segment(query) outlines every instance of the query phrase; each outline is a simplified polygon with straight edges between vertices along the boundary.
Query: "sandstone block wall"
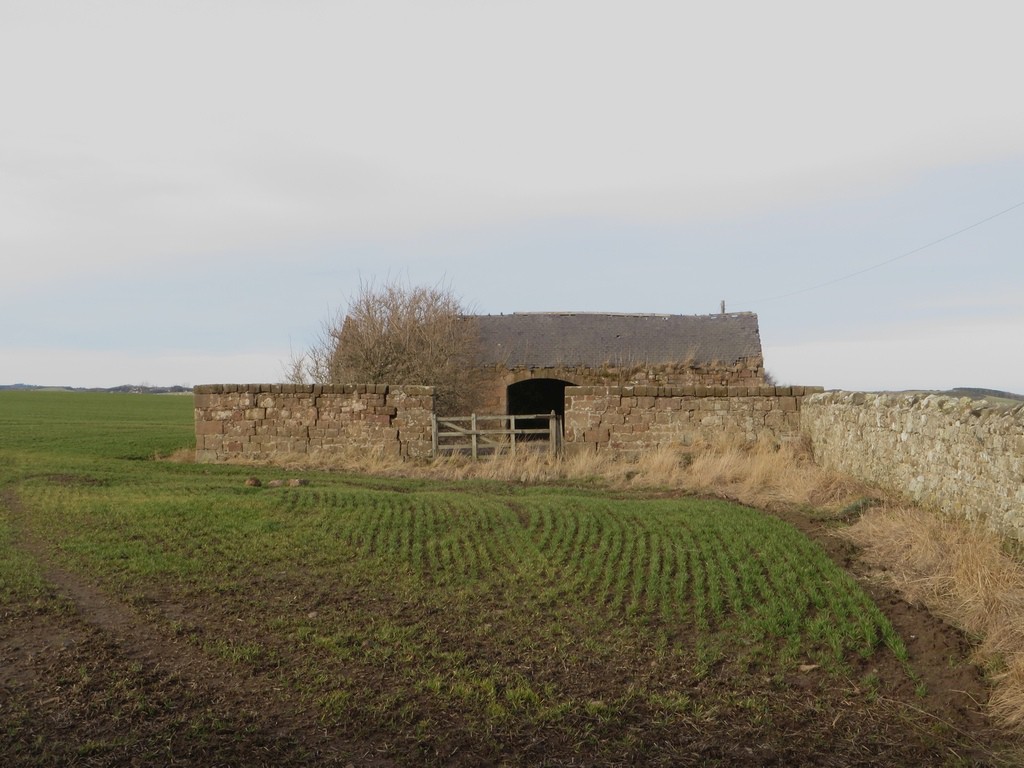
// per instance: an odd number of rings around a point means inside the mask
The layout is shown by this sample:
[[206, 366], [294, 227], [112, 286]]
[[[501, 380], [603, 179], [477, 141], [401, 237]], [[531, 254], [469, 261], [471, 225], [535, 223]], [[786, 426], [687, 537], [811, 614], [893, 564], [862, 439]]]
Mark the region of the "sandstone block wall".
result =
[[497, 366], [485, 369], [480, 373], [483, 379], [481, 412], [504, 413], [507, 409], [507, 386], [531, 379], [557, 379], [578, 386], [609, 386], [616, 387], [641, 385], [665, 387], [680, 387], [693, 385], [714, 386], [759, 386], [764, 384], [763, 358], [742, 358], [734, 364], [717, 364], [701, 366], [684, 362], [675, 364], [618, 366], [609, 364], [599, 367], [575, 366], [563, 366], [551, 368], [537, 368]]
[[677, 387], [635, 385], [620, 387], [588, 386], [566, 388], [565, 441], [567, 451], [595, 450], [607, 451], [624, 458], [636, 458], [641, 452], [672, 444], [691, 444], [698, 440], [716, 440], [728, 435], [753, 442], [763, 438], [778, 442], [800, 438], [800, 408], [805, 395], [823, 390], [819, 387], [711, 386], [696, 385]]
[[429, 456], [431, 451], [431, 415], [435, 404], [431, 387], [374, 385], [265, 385], [203, 385], [194, 388], [197, 462], [211, 462], [238, 459], [268, 459], [285, 454], [336, 453], [347, 450], [368, 450], [415, 458]]
[[986, 402], [937, 396], [829, 392], [806, 398], [801, 411], [801, 427], [810, 439], [816, 462], [902, 494], [919, 503], [972, 520], [978, 520], [1004, 536], [1024, 541], [1024, 405], [1013, 409], [989, 406]]

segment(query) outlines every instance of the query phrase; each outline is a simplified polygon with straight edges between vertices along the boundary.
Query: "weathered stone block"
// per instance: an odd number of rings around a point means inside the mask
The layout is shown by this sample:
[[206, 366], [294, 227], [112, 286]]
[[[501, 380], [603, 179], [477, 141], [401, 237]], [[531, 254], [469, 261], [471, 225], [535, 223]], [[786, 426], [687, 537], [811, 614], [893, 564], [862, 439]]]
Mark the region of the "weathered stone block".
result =
[[568, 458], [578, 455], [585, 454], [591, 454], [595, 452], [597, 447], [597, 443], [579, 442], [569, 442], [567, 441], [564, 446], [564, 455]]
[[255, 426], [252, 422], [234, 421], [224, 422], [224, 434], [233, 437], [248, 437], [255, 434]]
[[202, 421], [197, 421], [195, 427], [197, 435], [204, 435], [223, 434], [224, 430], [224, 422], [219, 420], [204, 420]]

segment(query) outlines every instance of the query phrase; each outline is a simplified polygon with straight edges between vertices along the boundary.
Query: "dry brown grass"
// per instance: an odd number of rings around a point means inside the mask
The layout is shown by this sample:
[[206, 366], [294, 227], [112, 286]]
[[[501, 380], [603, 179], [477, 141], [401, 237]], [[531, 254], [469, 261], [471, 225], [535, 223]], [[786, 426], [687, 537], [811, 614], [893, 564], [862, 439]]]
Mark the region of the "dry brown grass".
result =
[[768, 442], [747, 443], [734, 441], [722, 441], [683, 448], [662, 448], [643, 457], [636, 465], [635, 482], [640, 485], [667, 486], [681, 488], [693, 493], [718, 496], [735, 500], [748, 505], [766, 509], [801, 507], [832, 509], [846, 505], [869, 494], [869, 489], [862, 484], [821, 468], [813, 462], [807, 445], [801, 442], [789, 442], [778, 445]]
[[866, 486], [815, 465], [804, 443], [769, 444], [724, 441], [687, 446], [668, 446], [649, 451], [635, 461], [614, 460], [605, 453], [579, 452], [561, 459], [544, 452], [521, 451], [515, 455], [503, 454], [474, 460], [464, 455], [446, 455], [429, 462], [404, 462], [392, 454], [365, 452], [336, 453], [315, 458], [303, 454], [281, 464], [339, 470], [387, 476], [429, 477], [456, 481], [474, 478], [519, 483], [584, 482], [602, 485], [613, 489], [666, 490], [726, 498], [752, 506], [769, 509], [803, 507], [828, 510], [841, 507], [872, 494]]
[[277, 466], [296, 470], [311, 469], [383, 476], [411, 476], [416, 474], [415, 467], [394, 453], [380, 448], [374, 449], [343, 449], [314, 453], [278, 454], [271, 460], [253, 463]]
[[991, 712], [1002, 722], [1017, 729], [1024, 728], [1024, 566], [1004, 552], [1000, 538], [980, 525], [915, 508], [881, 507], [867, 511], [856, 524], [839, 533], [863, 548], [865, 559], [880, 569], [880, 577], [898, 590], [910, 602], [921, 602], [932, 612], [964, 630], [976, 640], [975, 660], [990, 670], [995, 684], [990, 704]]

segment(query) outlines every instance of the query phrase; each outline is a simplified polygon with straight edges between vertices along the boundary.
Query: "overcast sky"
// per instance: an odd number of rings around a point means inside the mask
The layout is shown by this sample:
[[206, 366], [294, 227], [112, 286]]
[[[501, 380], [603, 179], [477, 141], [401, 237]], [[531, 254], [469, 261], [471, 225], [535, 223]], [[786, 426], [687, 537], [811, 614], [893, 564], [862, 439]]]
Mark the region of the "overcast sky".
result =
[[221, 1], [185, 2], [0, 2], [0, 382], [92, 386], [281, 381], [290, 351], [302, 351], [363, 281], [397, 276], [414, 283], [445, 283], [478, 313], [558, 310], [703, 314], [727, 310], [758, 312], [767, 369], [781, 382], [851, 389], [982, 387], [1024, 392], [1024, 45], [1024, 6], [1017, 2], [594, 2], [386, 2]]

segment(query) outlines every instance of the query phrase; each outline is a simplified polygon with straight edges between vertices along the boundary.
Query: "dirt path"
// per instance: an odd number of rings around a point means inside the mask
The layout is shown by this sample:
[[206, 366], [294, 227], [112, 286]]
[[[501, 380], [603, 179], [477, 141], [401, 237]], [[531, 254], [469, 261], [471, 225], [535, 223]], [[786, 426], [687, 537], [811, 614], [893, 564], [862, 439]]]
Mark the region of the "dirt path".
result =
[[923, 606], [909, 604], [889, 588], [865, 577], [868, 571], [860, 564], [857, 547], [833, 535], [833, 529], [826, 523], [811, 519], [799, 512], [773, 512], [822, 546], [834, 561], [848, 572], [859, 578], [859, 582], [889, 619], [906, 644], [913, 669], [920, 675], [920, 688], [909, 680], [906, 685], [920, 701], [921, 708], [947, 723], [951, 727], [982, 739], [997, 734], [985, 711], [990, 692], [982, 671], [971, 661], [972, 649], [969, 641], [962, 632], [932, 614]]
[[0, 745], [15, 749], [6, 765], [152, 765], [160, 762], [158, 755], [202, 756], [202, 762], [256, 765], [393, 765], [379, 757], [374, 746], [340, 742], [308, 716], [287, 699], [278, 680], [236, 668], [203, 652], [195, 643], [161, 630], [168, 622], [155, 620], [56, 563], [52, 551], [25, 525], [25, 509], [14, 492], [7, 488], [0, 495], [0, 503], [9, 513], [15, 532], [15, 545], [38, 561], [54, 600], [30, 612], [0, 612], [0, 689], [3, 714], [15, 742]]

